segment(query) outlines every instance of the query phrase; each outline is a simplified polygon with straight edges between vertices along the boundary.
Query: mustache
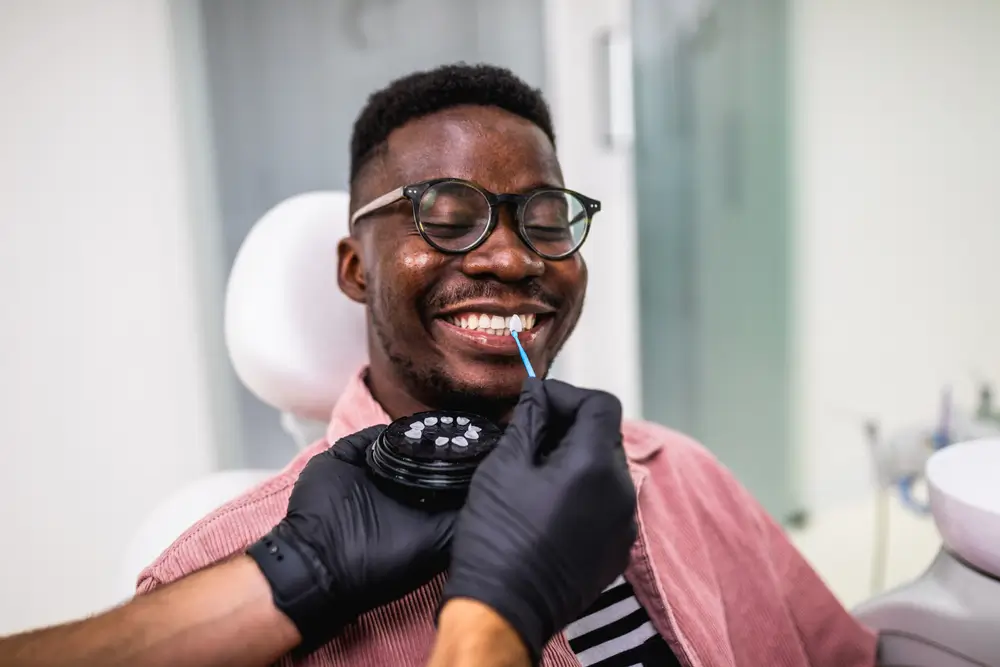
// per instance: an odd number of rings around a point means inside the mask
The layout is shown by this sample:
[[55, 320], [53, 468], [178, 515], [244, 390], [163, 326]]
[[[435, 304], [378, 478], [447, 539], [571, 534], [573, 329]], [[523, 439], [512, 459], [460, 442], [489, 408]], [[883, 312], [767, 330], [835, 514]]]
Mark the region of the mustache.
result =
[[486, 300], [514, 296], [527, 300], [538, 302], [554, 310], [559, 310], [563, 300], [536, 280], [532, 279], [515, 284], [503, 283], [493, 280], [466, 282], [442, 287], [427, 298], [426, 305], [432, 311], [442, 310], [453, 304], [471, 300]]

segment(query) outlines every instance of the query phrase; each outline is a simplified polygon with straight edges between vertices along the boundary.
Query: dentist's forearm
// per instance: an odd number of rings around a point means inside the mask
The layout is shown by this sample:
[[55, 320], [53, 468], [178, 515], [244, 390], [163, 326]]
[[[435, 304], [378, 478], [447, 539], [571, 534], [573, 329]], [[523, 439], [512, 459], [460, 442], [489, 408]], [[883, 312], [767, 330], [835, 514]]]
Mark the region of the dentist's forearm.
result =
[[121, 667], [139, 665], [152, 667], [185, 665], [191, 667], [219, 667], [237, 664], [250, 667], [270, 665], [298, 644], [301, 637], [292, 622], [274, 606], [269, 585], [250, 557], [240, 556], [230, 561], [199, 572], [158, 591], [139, 597], [123, 606], [86, 620], [0, 639], [0, 665], [7, 667]]
[[446, 603], [439, 616], [438, 633], [428, 667], [530, 667], [530, 659], [527, 649], [517, 632], [498, 614], [491, 608], [475, 600], [456, 598]]

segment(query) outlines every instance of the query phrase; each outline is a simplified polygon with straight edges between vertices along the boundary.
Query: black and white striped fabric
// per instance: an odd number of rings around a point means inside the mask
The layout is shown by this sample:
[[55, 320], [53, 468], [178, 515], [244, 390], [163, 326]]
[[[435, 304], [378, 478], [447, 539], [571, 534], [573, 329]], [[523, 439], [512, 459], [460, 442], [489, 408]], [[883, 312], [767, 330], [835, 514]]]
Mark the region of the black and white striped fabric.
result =
[[680, 667], [680, 663], [666, 643], [654, 629], [647, 613], [640, 605], [630, 584], [621, 575], [602, 593], [598, 599], [584, 615], [565, 629], [565, 634], [572, 649], [583, 667]]

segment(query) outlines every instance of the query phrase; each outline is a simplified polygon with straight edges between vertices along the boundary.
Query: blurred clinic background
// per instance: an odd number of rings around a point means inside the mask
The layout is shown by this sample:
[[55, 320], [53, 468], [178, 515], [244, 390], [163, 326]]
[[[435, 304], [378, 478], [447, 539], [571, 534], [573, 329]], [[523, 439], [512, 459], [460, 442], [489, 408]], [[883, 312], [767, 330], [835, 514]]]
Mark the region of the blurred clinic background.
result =
[[903, 494], [933, 443], [1000, 424], [990, 400], [991, 382], [1000, 382], [1000, 6], [997, 0], [117, 0], [3, 0], [0, 7], [0, 503], [5, 536], [0, 555], [0, 634], [83, 615], [119, 602], [123, 554], [143, 519], [170, 494], [216, 470], [281, 467], [296, 451], [275, 413], [240, 387], [226, 354], [222, 329], [225, 282], [239, 243], [265, 211], [298, 192], [346, 189], [349, 128], [369, 92], [415, 69], [456, 61], [503, 64], [545, 92], [553, 108], [567, 184], [604, 202], [584, 252], [592, 273], [586, 313], [557, 370], [563, 379], [616, 392], [630, 415], [666, 423], [697, 436], [732, 468], [788, 530], [836, 593], [849, 606], [920, 573], [940, 544], [917, 483]]

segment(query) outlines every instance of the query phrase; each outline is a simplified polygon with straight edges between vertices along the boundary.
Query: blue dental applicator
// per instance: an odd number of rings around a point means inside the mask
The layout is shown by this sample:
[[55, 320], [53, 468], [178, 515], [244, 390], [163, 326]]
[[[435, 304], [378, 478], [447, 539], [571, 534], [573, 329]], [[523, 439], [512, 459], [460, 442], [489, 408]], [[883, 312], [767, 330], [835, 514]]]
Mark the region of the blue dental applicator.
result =
[[534, 378], [536, 376], [528, 357], [518, 337], [518, 333], [522, 331], [523, 329], [522, 323], [518, 315], [514, 314], [511, 318], [510, 325], [511, 336], [512, 335], [519, 349], [520, 355], [529, 377]]

